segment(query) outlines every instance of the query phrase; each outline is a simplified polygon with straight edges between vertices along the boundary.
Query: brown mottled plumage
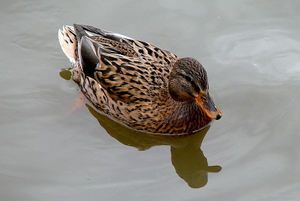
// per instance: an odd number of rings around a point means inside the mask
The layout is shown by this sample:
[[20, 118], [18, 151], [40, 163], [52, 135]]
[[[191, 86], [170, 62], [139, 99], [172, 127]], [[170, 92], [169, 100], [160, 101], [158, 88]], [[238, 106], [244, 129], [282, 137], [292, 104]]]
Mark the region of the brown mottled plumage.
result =
[[98, 109], [109, 116], [126, 125], [135, 129], [147, 132], [156, 133], [169, 133], [173, 134], [188, 133], [198, 130], [210, 123], [212, 119], [220, 119], [222, 114], [212, 101], [208, 91], [208, 84], [206, 71], [198, 61], [192, 58], [179, 58], [174, 54], [164, 50], [145, 42], [140, 41], [118, 34], [102, 30], [91, 26], [74, 24], [74, 27], [69, 26], [65, 26], [63, 30], [59, 30], [59, 41], [64, 52], [71, 61], [73, 69], [73, 79], [80, 87], [82, 91], [90, 102]]

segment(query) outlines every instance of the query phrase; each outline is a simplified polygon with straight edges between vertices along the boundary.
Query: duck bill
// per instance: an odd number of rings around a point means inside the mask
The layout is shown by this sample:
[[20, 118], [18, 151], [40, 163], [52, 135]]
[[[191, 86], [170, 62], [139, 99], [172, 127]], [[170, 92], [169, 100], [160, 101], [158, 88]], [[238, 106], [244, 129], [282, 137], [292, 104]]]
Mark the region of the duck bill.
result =
[[202, 110], [209, 118], [218, 120], [222, 117], [222, 113], [221, 112], [213, 102], [209, 94], [210, 93], [200, 93], [195, 99], [198, 104], [201, 108]]

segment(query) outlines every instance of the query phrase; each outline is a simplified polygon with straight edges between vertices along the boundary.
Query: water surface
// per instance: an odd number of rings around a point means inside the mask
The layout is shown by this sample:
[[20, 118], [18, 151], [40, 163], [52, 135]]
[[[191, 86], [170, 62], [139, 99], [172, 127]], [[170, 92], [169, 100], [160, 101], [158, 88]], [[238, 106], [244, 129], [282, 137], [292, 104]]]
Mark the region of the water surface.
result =
[[[16, 0], [2, 3], [0, 11], [1, 45], [0, 61], [2, 72], [0, 76], [1, 103], [0, 110], [0, 164], [1, 184], [0, 200], [202, 200], [298, 200], [300, 196], [299, 132], [300, 66], [299, 60], [300, 50], [299, 34], [300, 28], [300, 4], [296, 1], [260, 1], [256, 0], [228, 1], [139, 1], [135, 0], [119, 1], [39, 1], [35, 0], [25, 1]], [[215, 102], [223, 113], [222, 120], [214, 122], [206, 133], [193, 136], [192, 140], [185, 139], [175, 142], [163, 139], [148, 139], [148, 145], [144, 140], [133, 138], [133, 142], [124, 141], [125, 136], [114, 136], [101, 126], [91, 108], [84, 106], [70, 113], [80, 95], [78, 88], [72, 81], [61, 79], [59, 72], [70, 65], [59, 46], [56, 31], [64, 25], [73, 23], [88, 24], [127, 35], [134, 38], [146, 41], [173, 52], [181, 57], [189, 56], [198, 59], [208, 71], [211, 93]], [[181, 174], [188, 169], [197, 168], [196, 174]], [[190, 142], [197, 142], [199, 146], [194, 145], [185, 149]], [[194, 158], [195, 163], [188, 163], [184, 160]], [[186, 163], [188, 167], [179, 166]]]

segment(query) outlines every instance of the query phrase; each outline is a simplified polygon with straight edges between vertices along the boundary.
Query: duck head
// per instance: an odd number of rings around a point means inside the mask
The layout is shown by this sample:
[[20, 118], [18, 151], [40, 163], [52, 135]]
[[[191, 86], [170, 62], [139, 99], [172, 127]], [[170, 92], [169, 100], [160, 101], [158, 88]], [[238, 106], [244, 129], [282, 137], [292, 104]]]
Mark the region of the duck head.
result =
[[219, 120], [222, 116], [221, 112], [214, 103], [209, 93], [209, 88], [207, 75], [206, 71], [202, 65], [196, 60], [192, 58], [181, 58], [176, 61], [170, 74], [169, 83], [169, 92], [172, 98], [177, 101], [186, 102], [196, 102], [200, 106], [202, 110], [209, 118]]

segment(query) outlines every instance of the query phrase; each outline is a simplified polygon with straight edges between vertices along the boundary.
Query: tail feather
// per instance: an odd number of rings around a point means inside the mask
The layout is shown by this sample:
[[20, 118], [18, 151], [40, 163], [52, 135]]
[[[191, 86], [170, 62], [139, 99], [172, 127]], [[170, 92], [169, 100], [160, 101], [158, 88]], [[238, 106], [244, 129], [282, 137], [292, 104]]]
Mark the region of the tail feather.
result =
[[75, 63], [78, 58], [78, 54], [77, 45], [78, 44], [75, 32], [74, 33], [73, 27], [69, 26], [64, 26], [62, 30], [59, 29], [58, 32], [59, 43], [60, 43], [62, 49], [66, 56], [70, 59], [71, 63]]

